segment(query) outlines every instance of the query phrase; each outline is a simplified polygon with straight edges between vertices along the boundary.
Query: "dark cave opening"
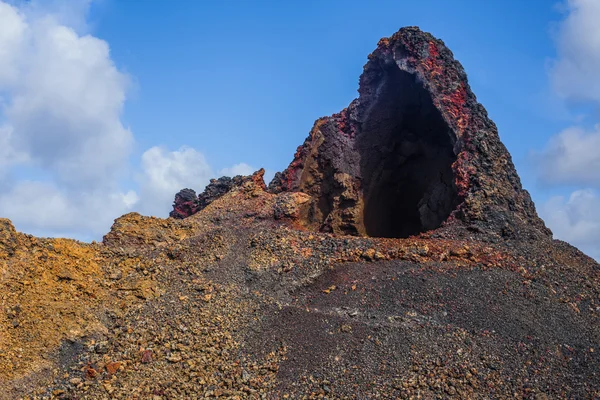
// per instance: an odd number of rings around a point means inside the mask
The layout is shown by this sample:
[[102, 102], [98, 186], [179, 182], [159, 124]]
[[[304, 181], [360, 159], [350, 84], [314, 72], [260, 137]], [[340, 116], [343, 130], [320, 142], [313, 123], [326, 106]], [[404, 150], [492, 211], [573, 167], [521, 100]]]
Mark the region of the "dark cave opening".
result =
[[458, 203], [458, 196], [453, 176], [452, 165], [456, 158], [453, 147], [456, 140], [454, 134], [434, 105], [430, 94], [416, 76], [401, 70], [394, 64], [383, 75], [377, 99], [363, 121], [357, 143], [357, 149], [360, 155], [364, 206], [363, 219], [366, 235], [373, 237], [403, 238], [437, 228], [447, 219]]

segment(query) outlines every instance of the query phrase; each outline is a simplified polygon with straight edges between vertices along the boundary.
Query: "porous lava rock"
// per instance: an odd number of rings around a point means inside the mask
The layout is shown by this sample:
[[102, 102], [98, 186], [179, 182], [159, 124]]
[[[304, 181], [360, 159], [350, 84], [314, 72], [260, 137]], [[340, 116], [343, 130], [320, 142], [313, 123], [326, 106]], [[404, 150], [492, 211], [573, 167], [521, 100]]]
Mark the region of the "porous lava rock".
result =
[[188, 217], [194, 214], [199, 211], [200, 207], [198, 198], [195, 191], [193, 189], [185, 188], [180, 191], [176, 194], [173, 206], [173, 210], [170, 212], [169, 216], [173, 218], [178, 218], [180, 219]]
[[463, 70], [441, 42], [415, 28], [405, 28], [379, 43], [361, 77], [359, 98], [341, 113], [318, 121], [289, 167], [266, 187], [261, 169], [251, 176], [214, 179], [198, 197], [190, 188], [176, 195], [173, 218], [162, 219], [131, 213], [118, 218], [100, 243], [35, 237], [18, 232], [6, 218], [0, 221], [0, 399], [184, 399], [207, 398], [254, 399], [574, 399], [600, 399], [600, 265], [565, 242], [552, 239], [525, 192], [491, 121], [468, 88]]
[[243, 186], [249, 182], [257, 182], [260, 188], [267, 189], [263, 179], [265, 171], [262, 168], [250, 176], [243, 176], [239, 175], [232, 178], [225, 176], [215, 179], [211, 179], [204, 191], [197, 196], [194, 190], [187, 188], [182, 190], [175, 195], [175, 199], [173, 205], [173, 210], [169, 213], [169, 217], [181, 219], [188, 217], [200, 211], [208, 206], [208, 205], [234, 188]]
[[537, 215], [529, 194], [523, 189], [508, 151], [499, 139], [497, 128], [471, 90], [463, 68], [443, 42], [415, 27], [408, 27], [379, 42], [377, 49], [371, 54], [360, 78], [359, 97], [340, 113], [317, 120], [306, 141], [298, 149], [289, 167], [276, 175], [269, 187], [272, 192], [299, 191], [314, 197], [308, 222], [317, 229], [336, 233], [386, 237], [405, 237], [459, 221], [471, 225], [478, 225], [502, 234], [551, 234]]

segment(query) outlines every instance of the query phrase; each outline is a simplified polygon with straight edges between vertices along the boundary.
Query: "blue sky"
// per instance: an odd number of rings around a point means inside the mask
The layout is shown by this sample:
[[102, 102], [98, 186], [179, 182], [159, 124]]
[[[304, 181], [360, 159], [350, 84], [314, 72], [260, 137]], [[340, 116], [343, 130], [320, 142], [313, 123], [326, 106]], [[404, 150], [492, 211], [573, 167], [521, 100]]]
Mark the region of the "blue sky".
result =
[[[396, 1], [377, 2], [377, 6], [361, 1], [255, 2], [153, 1], [140, 8], [136, 2], [102, 2], [90, 12], [94, 34], [110, 43], [114, 63], [134, 77], [136, 86], [125, 108], [124, 120], [135, 132], [139, 152], [160, 142], [174, 148], [186, 144], [204, 152], [211, 164], [221, 168], [242, 161], [272, 170], [284, 168], [298, 145], [303, 141], [316, 118], [342, 110], [356, 95], [357, 81], [368, 54], [374, 49], [379, 38], [390, 35], [405, 25], [417, 25], [443, 39], [466, 67], [474, 90], [501, 128], [504, 140], [516, 158], [524, 157], [529, 148], [543, 145], [550, 131], [566, 121], [556, 121], [551, 110], [539, 105], [547, 85], [544, 62], [556, 52], [549, 35], [550, 23], [560, 18], [548, 1], [531, 1], [524, 10], [520, 1], [498, 2], [462, 1], [459, 8], [445, 1]], [[492, 14], [497, 23], [490, 22]]]
[[341, 110], [356, 96], [357, 82], [367, 57], [381, 37], [389, 36], [403, 26], [417, 25], [444, 41], [466, 69], [472, 89], [498, 126], [501, 138], [512, 155], [525, 187], [530, 191], [540, 212], [557, 236], [568, 240], [600, 258], [600, 169], [600, 157], [593, 154], [600, 146], [597, 111], [600, 100], [600, 34], [594, 18], [600, 18], [600, 2], [594, 0], [414, 1], [146, 1], [30, 1], [0, 0], [0, 46], [0, 88], [0, 144], [6, 144], [0, 151], [0, 215], [11, 218], [18, 229], [40, 235], [99, 239], [118, 215], [133, 210], [166, 217], [176, 189], [188, 185], [200, 191], [211, 177], [265, 167], [270, 174], [285, 168], [317, 118]]

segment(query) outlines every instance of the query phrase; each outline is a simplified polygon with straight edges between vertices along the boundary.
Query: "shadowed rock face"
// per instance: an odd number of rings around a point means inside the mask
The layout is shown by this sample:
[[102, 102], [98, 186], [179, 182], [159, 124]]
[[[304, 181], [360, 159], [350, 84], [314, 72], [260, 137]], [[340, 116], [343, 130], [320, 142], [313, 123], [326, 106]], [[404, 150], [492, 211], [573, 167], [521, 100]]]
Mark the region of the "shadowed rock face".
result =
[[522, 187], [509, 154], [499, 139], [496, 127], [470, 90], [464, 70], [441, 41], [415, 28], [404, 28], [390, 38], [381, 40], [377, 48], [370, 56], [360, 80], [359, 97], [340, 113], [317, 121], [305, 143], [299, 147], [290, 166], [274, 178], [269, 187], [272, 192], [299, 191], [312, 195], [313, 201], [307, 225], [319, 230], [346, 234], [391, 237], [405, 237], [458, 221], [474, 226], [479, 225], [503, 235], [550, 235], [549, 231], [538, 217], [529, 195]]
[[[382, 77], [380, 93], [376, 102], [366, 115], [354, 144], [354, 149], [359, 156], [361, 199], [359, 203], [357, 227], [357, 232], [376, 237], [406, 237], [439, 227], [449, 216], [459, 202], [456, 186], [453, 179], [452, 165], [456, 160], [453, 148], [456, 138], [432, 102], [430, 95], [414, 76], [391, 66]], [[336, 199], [330, 198], [330, 207]]]

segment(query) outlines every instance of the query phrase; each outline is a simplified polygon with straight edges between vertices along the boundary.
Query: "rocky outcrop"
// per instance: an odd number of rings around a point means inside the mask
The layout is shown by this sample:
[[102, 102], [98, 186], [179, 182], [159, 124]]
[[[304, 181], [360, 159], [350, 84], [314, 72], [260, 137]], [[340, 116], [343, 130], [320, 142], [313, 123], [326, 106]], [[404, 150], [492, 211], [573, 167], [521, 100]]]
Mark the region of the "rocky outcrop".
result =
[[200, 208], [198, 198], [195, 191], [193, 189], [185, 188], [176, 194], [173, 206], [173, 210], [168, 215], [173, 218], [182, 219], [190, 216], [198, 212]]
[[215, 200], [237, 187], [242, 187], [250, 182], [255, 183], [261, 188], [267, 189], [263, 179], [265, 170], [261, 169], [250, 176], [243, 176], [239, 175], [232, 178], [226, 176], [216, 179], [211, 179], [209, 185], [207, 185], [204, 191], [197, 196], [194, 190], [190, 189], [184, 189], [177, 193], [174, 200], [173, 209], [168, 216], [173, 218], [182, 219], [190, 216], [204, 209]]
[[[309, 229], [340, 234], [379, 237], [407, 237], [453, 224], [473, 230], [489, 232], [499, 237], [550, 237], [551, 233], [538, 216], [528, 192], [523, 189], [509, 153], [499, 138], [497, 129], [471, 90], [463, 68], [443, 42], [414, 27], [408, 27], [380, 41], [376, 50], [371, 54], [360, 78], [359, 97], [340, 113], [317, 120], [307, 139], [297, 150], [289, 167], [275, 176], [269, 187], [270, 193], [299, 192], [310, 196], [308, 211], [302, 215], [302, 225]], [[201, 210], [213, 199], [230, 190], [241, 177], [231, 179], [225, 177], [211, 182], [198, 198], [187, 189], [177, 194], [171, 217], [184, 218]]]
[[0, 218], [0, 256], [3, 254], [8, 255], [12, 255], [17, 247], [19, 243], [17, 238], [18, 236], [16, 231], [10, 220], [4, 218]]
[[442, 41], [414, 27], [408, 27], [379, 42], [377, 49], [371, 54], [360, 79], [359, 97], [340, 113], [318, 120], [303, 145], [299, 147], [289, 167], [276, 175], [269, 187], [272, 192], [299, 191], [311, 195], [313, 200], [308, 223], [316, 229], [335, 233], [384, 237], [405, 237], [437, 228], [445, 224], [460, 222], [504, 235], [551, 235], [538, 216], [528, 193], [523, 189], [509, 154], [499, 139], [497, 129], [470, 89], [465, 72]]

